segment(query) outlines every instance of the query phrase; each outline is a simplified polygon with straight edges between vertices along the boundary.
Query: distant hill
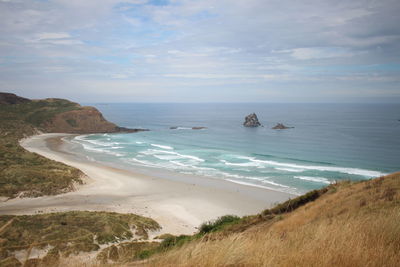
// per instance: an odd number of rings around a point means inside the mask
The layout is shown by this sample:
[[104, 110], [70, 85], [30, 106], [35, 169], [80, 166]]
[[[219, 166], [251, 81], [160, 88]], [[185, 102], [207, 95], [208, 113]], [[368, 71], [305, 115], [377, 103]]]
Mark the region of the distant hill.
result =
[[20, 97], [14, 94], [10, 93], [1, 93], [0, 91], [0, 104], [17, 104], [24, 103], [32, 101], [26, 98]]

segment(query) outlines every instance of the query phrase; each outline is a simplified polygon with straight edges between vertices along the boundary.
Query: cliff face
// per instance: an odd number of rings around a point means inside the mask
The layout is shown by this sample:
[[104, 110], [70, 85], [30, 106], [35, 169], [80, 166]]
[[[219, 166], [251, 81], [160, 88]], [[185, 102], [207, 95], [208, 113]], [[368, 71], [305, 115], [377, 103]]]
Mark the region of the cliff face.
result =
[[96, 108], [92, 107], [82, 107], [78, 109], [57, 114], [47, 122], [45, 122], [44, 127], [47, 131], [51, 132], [74, 133], [105, 133], [118, 132], [118, 127], [113, 123], [107, 121], [103, 116]]

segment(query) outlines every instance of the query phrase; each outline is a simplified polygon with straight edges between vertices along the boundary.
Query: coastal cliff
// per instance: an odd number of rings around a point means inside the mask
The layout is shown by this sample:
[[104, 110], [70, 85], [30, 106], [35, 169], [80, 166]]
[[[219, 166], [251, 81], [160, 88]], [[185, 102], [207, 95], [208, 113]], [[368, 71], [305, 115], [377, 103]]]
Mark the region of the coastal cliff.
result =
[[39, 133], [69, 133], [78, 134], [101, 133], [123, 133], [140, 131], [143, 129], [129, 129], [120, 127], [106, 120], [100, 112], [94, 107], [86, 107], [64, 99], [51, 98], [39, 100], [33, 100], [21, 97], [11, 93], [0, 93], [0, 197], [13, 198], [18, 196], [23, 197], [33, 197], [58, 194], [74, 190], [75, 186], [82, 183], [83, 173], [77, 169], [27, 151], [19, 145], [19, 139]]
[[20, 97], [14, 94], [10, 93], [1, 93], [0, 91], [0, 104], [17, 104], [24, 103], [32, 101], [26, 98]]
[[16, 119], [18, 119], [34, 127], [40, 131], [50, 133], [73, 133], [77, 134], [100, 133], [136, 132], [143, 129], [130, 129], [118, 126], [106, 120], [101, 113], [96, 108], [89, 106], [82, 106], [77, 103], [69, 101], [64, 99], [50, 98], [39, 100], [32, 100], [9, 93], [0, 93], [0, 103], [2, 110], [7, 112]]

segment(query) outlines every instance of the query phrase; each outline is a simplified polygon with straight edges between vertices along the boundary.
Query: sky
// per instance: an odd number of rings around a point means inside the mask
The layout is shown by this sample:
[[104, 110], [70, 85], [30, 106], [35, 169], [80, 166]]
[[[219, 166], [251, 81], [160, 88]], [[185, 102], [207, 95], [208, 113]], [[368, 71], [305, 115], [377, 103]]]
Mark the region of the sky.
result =
[[30, 98], [60, 97], [80, 102], [393, 102], [400, 103], [400, 1], [394, 0], [200, 0], [0, 0], [0, 91], [11, 92]]

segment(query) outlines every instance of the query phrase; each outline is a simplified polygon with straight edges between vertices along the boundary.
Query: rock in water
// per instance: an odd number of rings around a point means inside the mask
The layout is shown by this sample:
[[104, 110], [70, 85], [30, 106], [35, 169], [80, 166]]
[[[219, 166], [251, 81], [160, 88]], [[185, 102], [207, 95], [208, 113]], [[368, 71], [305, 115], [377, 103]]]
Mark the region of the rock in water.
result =
[[245, 117], [245, 122], [242, 124], [246, 127], [256, 127], [261, 126], [260, 122], [259, 122], [256, 114], [254, 113], [251, 114]]
[[273, 129], [284, 129], [295, 128], [293, 127], [288, 127], [281, 123], [278, 123], [277, 125], [272, 128]]

